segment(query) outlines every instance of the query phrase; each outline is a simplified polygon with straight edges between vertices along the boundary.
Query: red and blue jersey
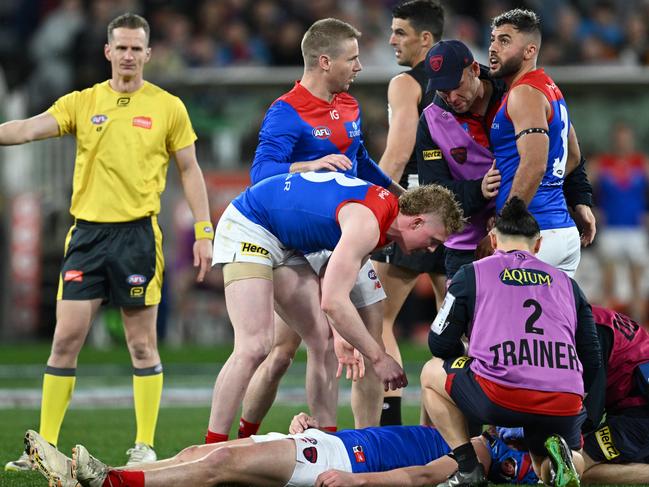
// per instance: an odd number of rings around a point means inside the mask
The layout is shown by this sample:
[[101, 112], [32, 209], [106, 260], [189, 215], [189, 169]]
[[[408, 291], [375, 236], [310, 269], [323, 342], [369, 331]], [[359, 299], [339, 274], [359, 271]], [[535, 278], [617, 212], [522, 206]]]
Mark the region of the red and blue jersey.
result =
[[600, 157], [599, 161], [598, 194], [598, 204], [606, 218], [606, 225], [610, 227], [624, 227], [637, 228], [643, 226], [645, 215], [648, 211], [647, 192], [649, 185], [646, 166], [646, 157], [640, 153], [633, 153], [625, 156], [620, 156], [612, 154], [606, 154]]
[[367, 206], [374, 214], [379, 225], [380, 235], [377, 248], [387, 244], [386, 232], [398, 214], [398, 198], [383, 188], [369, 183], [363, 180], [335, 172], [311, 172], [283, 174], [270, 177], [250, 187], [233, 200], [232, 204], [248, 219], [268, 230], [286, 247], [308, 253], [325, 249], [333, 250], [341, 236], [341, 230], [338, 220], [338, 212], [343, 205], [349, 202], [355, 202]]
[[276, 100], [267, 111], [259, 135], [259, 142], [250, 173], [253, 184], [274, 175], [288, 173], [291, 164], [295, 162], [312, 161], [330, 154], [345, 154], [352, 162], [352, 168], [345, 173], [384, 187], [389, 187], [391, 180], [370, 157], [364, 145], [361, 129], [361, 113], [356, 99], [347, 93], [337, 93], [330, 103], [315, 96], [297, 82], [292, 90]]
[[[510, 90], [522, 84], [529, 85], [541, 91], [548, 100], [552, 111], [548, 119], [549, 152], [546, 170], [539, 187], [528, 208], [537, 220], [541, 230], [572, 227], [576, 225], [568, 212], [563, 190], [568, 152], [568, 135], [570, 127], [570, 120], [566, 103], [560, 90], [543, 69], [537, 69], [526, 74], [512, 86]], [[517, 149], [515, 128], [507, 112], [508, 93], [506, 94], [492, 123], [490, 137], [497, 168], [501, 174], [501, 185], [496, 200], [496, 208], [499, 213], [509, 196], [514, 178], [520, 163], [520, 157]]]

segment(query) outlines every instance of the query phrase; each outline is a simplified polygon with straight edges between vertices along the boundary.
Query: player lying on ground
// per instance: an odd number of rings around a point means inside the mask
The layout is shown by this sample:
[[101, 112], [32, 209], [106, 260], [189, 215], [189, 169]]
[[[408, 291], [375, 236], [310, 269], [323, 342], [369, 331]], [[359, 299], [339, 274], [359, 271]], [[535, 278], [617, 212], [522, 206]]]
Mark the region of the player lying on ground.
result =
[[[135, 467], [112, 468], [91, 456], [85, 447], [78, 445], [74, 448], [72, 459], [59, 452], [31, 429], [25, 436], [26, 448], [38, 469], [53, 486], [74, 487], [79, 483], [84, 487], [145, 487], [188, 485], [195, 487], [210, 486], [233, 482], [258, 486], [314, 486], [366, 485], [381, 486], [435, 484], [444, 480], [457, 469], [457, 464], [448, 454], [450, 450], [436, 429], [425, 426], [403, 426], [377, 427], [328, 433], [318, 430], [315, 419], [302, 412], [292, 420], [288, 435], [274, 433], [220, 443], [188, 447], [173, 458]], [[519, 483], [534, 483], [538, 480], [531, 470], [529, 454], [509, 449], [501, 440], [477, 436], [473, 441], [481, 462], [497, 482], [515, 480]]]

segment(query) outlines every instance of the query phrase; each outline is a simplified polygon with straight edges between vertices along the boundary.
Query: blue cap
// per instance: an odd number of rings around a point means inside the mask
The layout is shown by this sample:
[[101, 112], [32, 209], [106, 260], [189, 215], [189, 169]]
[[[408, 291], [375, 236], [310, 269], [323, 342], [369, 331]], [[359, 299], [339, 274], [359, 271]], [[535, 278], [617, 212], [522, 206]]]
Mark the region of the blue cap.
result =
[[442, 40], [431, 47], [426, 56], [425, 65], [426, 74], [429, 79], [427, 91], [433, 90], [450, 91], [455, 89], [459, 86], [464, 68], [472, 64], [474, 60], [473, 56], [469, 48], [465, 44], [458, 40]]

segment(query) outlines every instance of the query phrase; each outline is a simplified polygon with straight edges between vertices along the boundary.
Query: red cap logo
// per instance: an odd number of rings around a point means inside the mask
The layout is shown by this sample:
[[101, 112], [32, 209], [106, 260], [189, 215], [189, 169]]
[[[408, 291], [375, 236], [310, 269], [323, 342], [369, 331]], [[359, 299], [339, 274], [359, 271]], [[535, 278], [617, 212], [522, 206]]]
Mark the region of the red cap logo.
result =
[[441, 55], [435, 55], [430, 58], [429, 63], [432, 70], [436, 72], [440, 70], [442, 66], [443, 60], [443, 56]]

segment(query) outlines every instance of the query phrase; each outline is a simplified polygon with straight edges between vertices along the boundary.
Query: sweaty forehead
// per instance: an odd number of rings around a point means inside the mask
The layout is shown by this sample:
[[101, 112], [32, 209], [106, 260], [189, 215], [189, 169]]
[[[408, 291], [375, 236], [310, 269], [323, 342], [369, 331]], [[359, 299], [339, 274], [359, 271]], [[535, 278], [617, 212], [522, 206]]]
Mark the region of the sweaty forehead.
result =
[[496, 37], [503, 35], [508, 35], [512, 37], [520, 33], [516, 27], [512, 24], [503, 24], [493, 28], [492, 31], [492, 36]]
[[407, 33], [414, 33], [414, 29], [410, 23], [408, 19], [396, 18], [396, 17], [392, 19], [392, 30], [394, 31], [401, 30]]

